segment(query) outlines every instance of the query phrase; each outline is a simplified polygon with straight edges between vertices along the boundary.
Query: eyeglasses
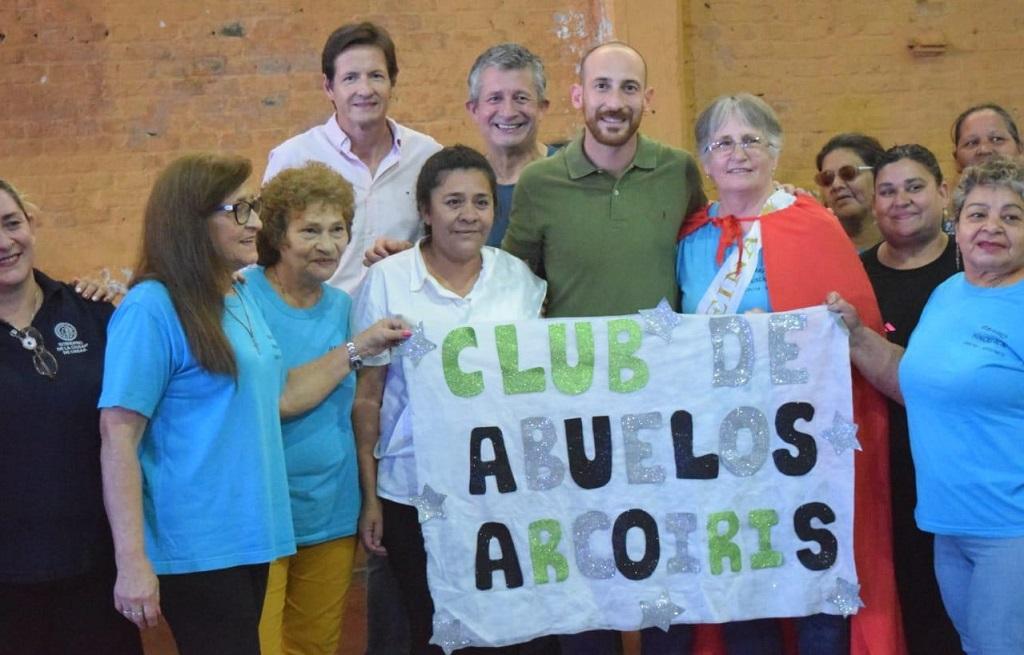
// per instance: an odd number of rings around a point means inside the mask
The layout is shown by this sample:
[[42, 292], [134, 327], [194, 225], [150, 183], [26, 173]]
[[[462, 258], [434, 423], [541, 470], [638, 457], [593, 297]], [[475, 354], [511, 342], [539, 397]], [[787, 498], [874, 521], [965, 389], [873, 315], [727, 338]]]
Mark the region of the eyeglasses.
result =
[[745, 152], [761, 152], [772, 146], [759, 137], [755, 136], [744, 136], [737, 142], [730, 138], [725, 138], [709, 143], [705, 148], [705, 152], [718, 156], [731, 155], [734, 151], [737, 145]]
[[221, 205], [216, 208], [217, 211], [232, 212], [235, 221], [238, 225], [243, 226], [247, 224], [254, 213], [258, 215], [262, 208], [262, 202], [261, 198], [257, 197], [250, 200], [243, 200], [233, 204], [227, 204]]
[[36, 328], [30, 326], [24, 330], [10, 329], [10, 335], [20, 341], [23, 348], [33, 352], [33, 363], [38, 373], [52, 380], [57, 373], [58, 365], [56, 358], [44, 345], [42, 336]]
[[861, 172], [872, 170], [872, 167], [864, 165], [857, 166], [849, 165], [840, 166], [836, 171], [828, 170], [822, 170], [814, 177], [815, 181], [819, 186], [826, 187], [830, 187], [837, 176], [842, 180], [846, 182], [850, 182], [860, 175]]

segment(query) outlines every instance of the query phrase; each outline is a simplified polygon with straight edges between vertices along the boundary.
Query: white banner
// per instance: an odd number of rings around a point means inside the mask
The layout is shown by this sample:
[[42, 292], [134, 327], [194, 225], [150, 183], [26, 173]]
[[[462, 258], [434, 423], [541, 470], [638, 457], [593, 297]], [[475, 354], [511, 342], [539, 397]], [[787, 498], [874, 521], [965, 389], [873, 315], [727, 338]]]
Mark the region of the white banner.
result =
[[852, 532], [854, 427], [847, 333], [823, 306], [789, 313], [715, 317], [675, 315], [665, 306], [633, 316], [448, 325], [424, 322], [423, 336], [438, 346], [419, 358], [403, 358], [412, 401], [418, 479], [425, 492], [417, 498], [428, 555], [428, 579], [436, 609], [434, 642], [446, 647], [513, 644], [544, 634], [564, 634], [599, 628], [630, 630], [673, 623], [713, 623], [756, 618], [848, 613], [856, 595]]

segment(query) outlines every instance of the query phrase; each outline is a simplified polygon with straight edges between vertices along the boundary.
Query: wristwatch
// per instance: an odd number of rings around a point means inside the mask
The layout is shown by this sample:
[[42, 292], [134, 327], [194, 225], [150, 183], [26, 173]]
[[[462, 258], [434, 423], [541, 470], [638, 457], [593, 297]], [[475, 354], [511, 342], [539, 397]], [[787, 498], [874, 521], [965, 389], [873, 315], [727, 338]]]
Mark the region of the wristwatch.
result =
[[362, 357], [360, 356], [354, 343], [350, 341], [345, 344], [345, 347], [348, 353], [350, 368], [350, 370], [357, 371], [363, 367], [364, 363]]

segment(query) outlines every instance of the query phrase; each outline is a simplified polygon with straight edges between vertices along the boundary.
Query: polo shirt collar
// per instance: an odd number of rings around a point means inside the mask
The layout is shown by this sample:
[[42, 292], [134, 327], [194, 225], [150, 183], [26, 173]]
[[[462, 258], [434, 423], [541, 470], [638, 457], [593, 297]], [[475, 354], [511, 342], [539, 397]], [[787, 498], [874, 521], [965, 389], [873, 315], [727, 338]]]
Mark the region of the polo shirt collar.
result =
[[[584, 135], [582, 130], [578, 137], [572, 140], [565, 148], [567, 165], [570, 179], [578, 179], [584, 177], [600, 170], [586, 155], [583, 148]], [[657, 148], [655, 143], [639, 132], [637, 148], [633, 161], [627, 169], [635, 167], [648, 170], [655, 169], [657, 161]]]
[[[325, 134], [330, 144], [339, 152], [349, 157], [354, 157], [351, 150], [351, 138], [339, 127], [334, 113], [328, 119], [324, 125]], [[400, 124], [389, 118], [385, 118], [388, 124], [393, 138], [391, 153], [396, 154], [400, 152], [402, 144], [402, 134]]]

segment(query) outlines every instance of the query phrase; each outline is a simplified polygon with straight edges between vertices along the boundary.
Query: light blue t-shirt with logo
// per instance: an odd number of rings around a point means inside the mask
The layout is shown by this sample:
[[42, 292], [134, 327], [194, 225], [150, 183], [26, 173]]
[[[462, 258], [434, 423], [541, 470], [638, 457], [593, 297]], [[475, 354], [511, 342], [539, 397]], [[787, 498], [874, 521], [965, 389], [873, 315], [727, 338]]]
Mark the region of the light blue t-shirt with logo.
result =
[[[301, 415], [283, 421], [282, 428], [296, 541], [300, 547], [355, 534], [361, 502], [351, 413], [355, 388], [355, 375], [349, 374], [320, 405]], [[295, 308], [286, 303], [269, 284], [262, 267], [247, 269], [245, 275], [256, 302], [282, 351], [284, 367], [288, 370], [307, 364], [335, 348], [343, 348], [349, 337], [350, 297], [343, 291], [324, 285], [321, 299], [311, 308]]]
[[137, 412], [149, 419], [138, 449], [142, 478], [145, 549], [157, 574], [193, 573], [268, 562], [296, 552], [279, 418], [279, 400], [283, 381], [281, 353], [251, 294], [242, 284], [226, 297], [222, 325], [235, 356], [238, 372], [237, 382], [228, 375], [210, 373], [196, 361], [165, 285], [147, 280], [131, 288], [109, 323], [100, 408], [120, 407]]
[[906, 404], [917, 486], [916, 521], [922, 530], [944, 535], [995, 538], [1024, 537], [1024, 328], [1024, 281], [1005, 287], [985, 288], [970, 284], [962, 272], [938, 285], [926, 305], [899, 367], [899, 382]]

